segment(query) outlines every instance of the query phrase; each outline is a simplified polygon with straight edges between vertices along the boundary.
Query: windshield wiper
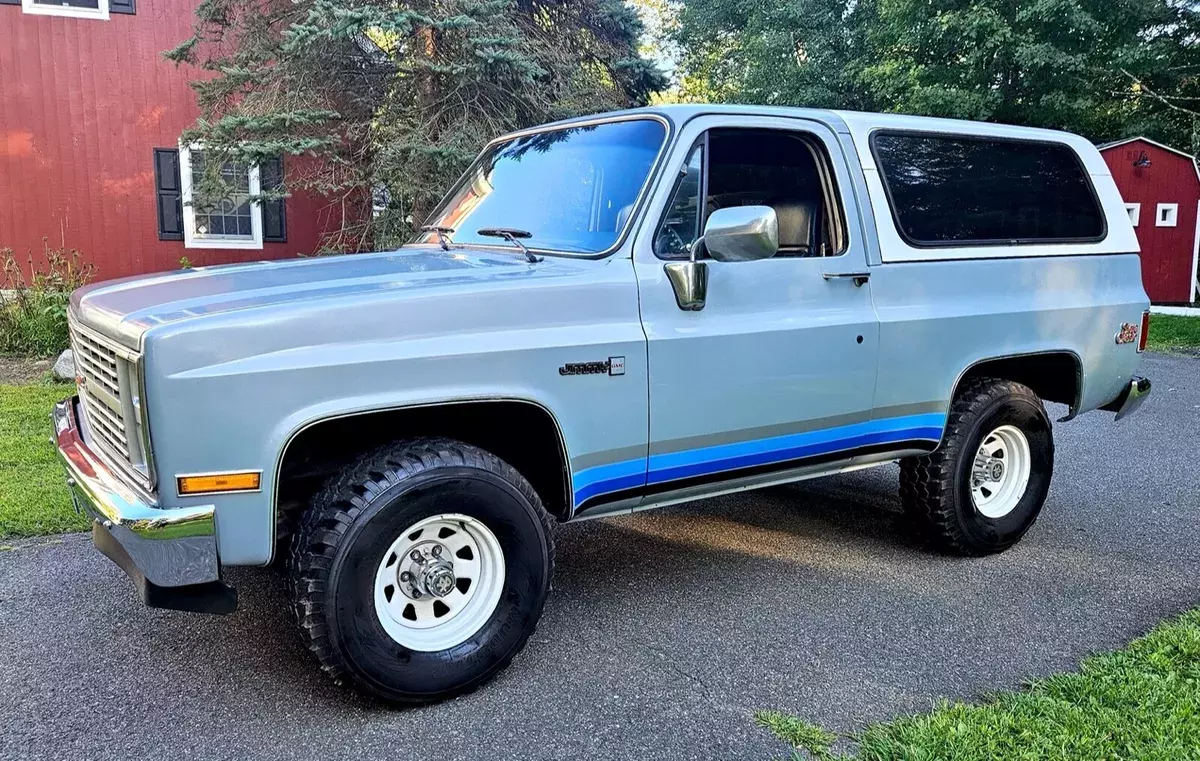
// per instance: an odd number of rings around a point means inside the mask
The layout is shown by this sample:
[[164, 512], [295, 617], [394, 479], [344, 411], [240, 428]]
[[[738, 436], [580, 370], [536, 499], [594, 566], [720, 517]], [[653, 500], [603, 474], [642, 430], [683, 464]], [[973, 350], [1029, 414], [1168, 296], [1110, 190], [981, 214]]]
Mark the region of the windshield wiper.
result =
[[448, 237], [456, 232], [455, 228], [446, 227], [435, 225], [424, 225], [418, 230], [421, 232], [432, 232], [436, 234], [438, 243], [444, 252], [450, 250], [449, 242], [453, 241]]
[[521, 241], [522, 238], [531, 238], [533, 234], [528, 231], [511, 228], [484, 228], [477, 231], [478, 235], [490, 237], [501, 237], [518, 247], [529, 263], [537, 263], [541, 261], [541, 258], [533, 254]]

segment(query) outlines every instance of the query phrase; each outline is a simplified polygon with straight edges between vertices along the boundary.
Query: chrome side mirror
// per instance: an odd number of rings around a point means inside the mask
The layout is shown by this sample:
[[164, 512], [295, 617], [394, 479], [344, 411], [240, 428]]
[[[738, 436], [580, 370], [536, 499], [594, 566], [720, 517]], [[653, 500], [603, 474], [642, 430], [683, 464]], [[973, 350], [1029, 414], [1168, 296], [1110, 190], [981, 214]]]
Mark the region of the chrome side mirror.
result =
[[667, 263], [664, 268], [674, 292], [678, 307], [685, 311], [698, 311], [703, 309], [705, 305], [708, 277], [708, 267], [706, 262], [697, 261], [697, 254], [703, 243], [703, 236], [694, 242], [690, 248], [689, 261]]
[[699, 311], [705, 307], [708, 278], [707, 262], [697, 261], [698, 252], [704, 247], [714, 260], [724, 262], [741, 262], [773, 257], [778, 249], [778, 220], [775, 210], [768, 206], [746, 206], [716, 210], [709, 218], [703, 234], [690, 248], [689, 261], [667, 263], [664, 268], [672, 286], [679, 309], [687, 311]]
[[703, 238], [708, 253], [714, 260], [724, 262], [740, 262], [764, 259], [774, 256], [779, 247], [779, 230], [777, 214], [771, 206], [744, 206], [720, 209], [712, 213], [705, 227]]

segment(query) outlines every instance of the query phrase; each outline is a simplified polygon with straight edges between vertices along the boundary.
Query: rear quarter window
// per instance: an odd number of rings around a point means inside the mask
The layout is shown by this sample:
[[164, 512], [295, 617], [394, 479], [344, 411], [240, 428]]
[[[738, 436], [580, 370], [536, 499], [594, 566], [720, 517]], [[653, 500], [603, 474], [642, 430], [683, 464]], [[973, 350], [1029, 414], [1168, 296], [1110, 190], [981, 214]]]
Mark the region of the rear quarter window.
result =
[[1075, 152], [1067, 145], [1058, 143], [922, 133], [876, 132], [870, 143], [898, 232], [911, 245], [919, 247], [1034, 244], [1101, 241], [1107, 235], [1106, 221], [1089, 176]]

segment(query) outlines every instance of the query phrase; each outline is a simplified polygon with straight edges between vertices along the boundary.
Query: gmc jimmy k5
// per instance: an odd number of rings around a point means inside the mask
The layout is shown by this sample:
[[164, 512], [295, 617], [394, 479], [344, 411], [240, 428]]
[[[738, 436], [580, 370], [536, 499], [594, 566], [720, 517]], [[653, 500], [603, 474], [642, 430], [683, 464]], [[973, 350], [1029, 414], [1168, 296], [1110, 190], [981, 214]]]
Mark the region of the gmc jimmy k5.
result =
[[473, 689], [504, 668], [529, 638], [546, 602], [554, 564], [553, 524], [649, 508], [900, 461], [900, 501], [935, 546], [951, 554], [982, 555], [1010, 548], [1029, 529], [1045, 502], [1054, 462], [1052, 426], [1043, 402], [1066, 404], [1064, 421], [1097, 408], [1125, 416], [1145, 399], [1151, 384], [1136, 375], [1148, 320], [1134, 231], [1105, 162], [1086, 139], [1052, 131], [931, 119], [779, 108], [687, 105], [608, 114], [517, 132], [490, 143], [409, 245], [391, 252], [204, 268], [96, 284], [75, 292], [69, 309], [79, 393], [55, 409], [56, 438], [77, 505], [93, 518], [94, 543], [129, 574], [147, 605], [228, 613], [237, 603], [221, 569], [285, 559], [296, 621], [327, 673], [387, 702], [433, 701]]

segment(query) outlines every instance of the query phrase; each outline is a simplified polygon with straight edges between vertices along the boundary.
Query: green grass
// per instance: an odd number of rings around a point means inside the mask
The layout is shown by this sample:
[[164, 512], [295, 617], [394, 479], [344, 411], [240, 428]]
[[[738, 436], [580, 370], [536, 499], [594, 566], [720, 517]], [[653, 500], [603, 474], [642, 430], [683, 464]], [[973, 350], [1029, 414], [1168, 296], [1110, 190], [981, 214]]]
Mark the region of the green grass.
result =
[[1200, 758], [1200, 609], [1166, 623], [1122, 650], [1089, 658], [1076, 673], [1059, 674], [1033, 682], [1023, 691], [998, 694], [982, 705], [944, 702], [929, 713], [869, 726], [863, 733], [849, 738], [858, 750], [846, 756], [831, 750], [832, 735], [811, 724], [774, 712], [760, 712], [754, 719], [796, 749], [793, 758], [850, 759], [857, 761], [896, 761], [950, 759], [957, 761], [1027, 761], [1049, 759], [1060, 761], [1162, 761]]
[[1200, 317], [1191, 317], [1174, 315], [1152, 314], [1147, 346], [1149, 350], [1162, 351], [1184, 348], [1200, 348]]
[[36, 384], [20, 386], [0, 386], [0, 539], [32, 536], [87, 529], [87, 521], [75, 513], [67, 491], [63, 470], [49, 441], [51, 426], [49, 415], [53, 404], [72, 393], [73, 386], [56, 384]]

